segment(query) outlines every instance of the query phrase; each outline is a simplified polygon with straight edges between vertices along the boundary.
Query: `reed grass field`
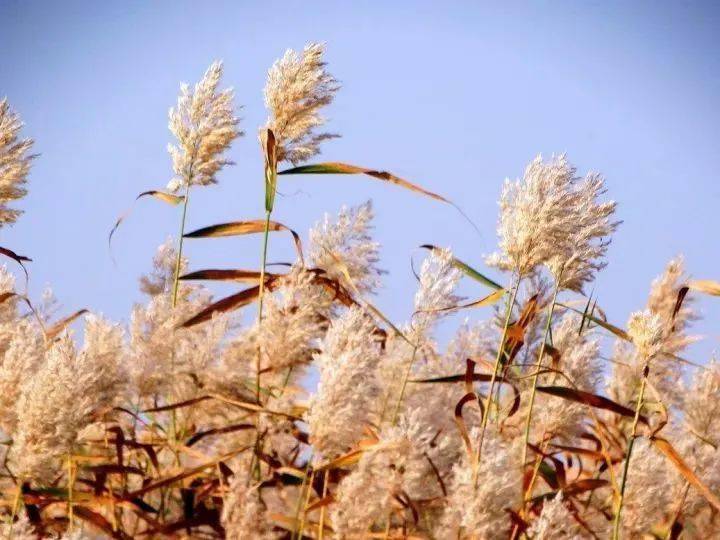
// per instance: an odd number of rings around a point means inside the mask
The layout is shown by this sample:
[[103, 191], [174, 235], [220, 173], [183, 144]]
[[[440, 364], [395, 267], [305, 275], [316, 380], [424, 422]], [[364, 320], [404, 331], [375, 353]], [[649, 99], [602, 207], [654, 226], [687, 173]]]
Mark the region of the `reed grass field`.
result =
[[[608, 247], [622, 225], [602, 174], [578, 171], [568, 155], [530, 156], [521, 177], [492, 186], [498, 205], [496, 252], [468, 263], [453, 255], [460, 246], [421, 245], [406, 278], [416, 284], [412, 313], [396, 321], [378, 307], [377, 295], [385, 276], [379, 251], [384, 231], [375, 227], [371, 201], [320, 217], [309, 233], [285, 221], [276, 196], [295, 175], [353, 176], [414, 200], [423, 198], [459, 216], [470, 232], [476, 225], [459, 203], [421, 183], [367, 163], [323, 161], [322, 147], [337, 136], [323, 114], [341, 88], [325, 58], [325, 44], [309, 43], [301, 50], [288, 50], [268, 70], [264, 92], [268, 121], [257, 129], [240, 119], [240, 105], [223, 79], [223, 62], [213, 62], [193, 85], [183, 84], [169, 113], [168, 186], [149, 186], [107, 223], [109, 251], [121, 236], [128, 242], [125, 224], [160, 209], [174, 211], [178, 233], [160, 246], [139, 282], [144, 301], [135, 305], [126, 322], [117, 323], [88, 308], [69, 313], [27, 291], [34, 264], [21, 245], [4, 245], [3, 229], [23, 219], [23, 197], [32, 185], [35, 133], [6, 98], [0, 103], [0, 269], [0, 533], [4, 539], [187, 538], [278, 539], [720, 539], [720, 363], [691, 355], [700, 298], [720, 301], [718, 276], [689, 276], [681, 255], [668, 261], [648, 286], [647, 301], [621, 321], [608, 318], [593, 283], [607, 263]], [[232, 165], [227, 153], [232, 144], [255, 148], [265, 193], [256, 213], [221, 223], [194, 212], [193, 195], [218, 181], [218, 174]], [[186, 256], [187, 244], [243, 235], [254, 244], [256, 265], [224, 268]], [[268, 248], [278, 241], [294, 246], [293, 260], [271, 260]], [[460, 321], [448, 342], [437, 337], [441, 320]], [[188, 215], [205, 226], [189, 228]], [[217, 288], [231, 286], [232, 294], [217, 294]]]

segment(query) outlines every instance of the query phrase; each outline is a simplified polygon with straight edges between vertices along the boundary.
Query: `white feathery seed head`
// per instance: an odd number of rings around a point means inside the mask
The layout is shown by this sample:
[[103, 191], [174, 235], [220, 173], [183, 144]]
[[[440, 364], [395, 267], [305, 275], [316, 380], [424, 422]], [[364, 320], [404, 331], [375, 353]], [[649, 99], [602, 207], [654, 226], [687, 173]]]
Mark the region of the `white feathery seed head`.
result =
[[663, 352], [678, 355], [690, 344], [698, 340], [695, 336], [687, 336], [687, 331], [690, 325], [699, 318], [693, 307], [693, 298], [691, 294], [686, 296], [679, 310], [675, 312], [679, 292], [687, 283], [689, 278], [685, 271], [685, 265], [682, 256], [677, 256], [668, 262], [662, 274], [657, 277], [652, 283], [646, 307], [649, 311], [659, 316], [663, 324], [662, 347]]
[[[520, 437], [513, 440], [506, 440], [495, 428], [489, 428], [485, 434], [482, 457], [478, 473], [477, 488], [474, 479], [473, 470], [467, 453], [463, 453], [463, 458], [453, 469], [452, 481], [448, 487], [449, 495], [447, 499], [444, 513], [439, 523], [435, 535], [439, 538], [480, 538], [491, 540], [507, 538], [511, 527], [508, 510], [513, 508], [522, 497], [521, 483], [518, 479], [520, 475]], [[470, 436], [471, 440], [477, 441], [479, 437], [479, 429], [472, 429]]]
[[653, 313], [649, 310], [633, 312], [630, 316], [627, 325], [627, 332], [636, 348], [639, 357], [644, 361], [651, 359], [659, 352], [662, 346], [663, 328], [662, 320], [659, 315]]
[[455, 267], [452, 252], [448, 249], [433, 249], [423, 262], [419, 276], [420, 285], [414, 299], [414, 312], [412, 322], [412, 330], [415, 336], [419, 337], [429, 331], [434, 323], [444, 314], [443, 309], [457, 305], [461, 298], [453, 293], [462, 275], [460, 270]]
[[606, 251], [609, 239], [605, 239], [617, 228], [617, 223], [610, 220], [616, 206], [614, 202], [599, 203], [597, 199], [604, 191], [604, 183], [601, 175], [591, 174], [581, 181], [576, 175], [576, 170], [563, 155], [545, 162], [539, 155], [526, 168], [523, 179], [513, 182], [506, 180], [501, 194], [498, 230], [500, 251], [487, 259], [488, 264], [505, 270], [518, 272], [520, 276], [526, 276], [534, 272], [539, 265], [545, 264], [557, 278], [562, 267], [561, 287], [580, 291], [584, 283], [592, 280], [595, 272], [605, 266], [601, 259]]
[[541, 512], [537, 519], [532, 523], [527, 532], [528, 536], [534, 540], [574, 540], [592, 538], [592, 536], [583, 529], [567, 508], [562, 492], [558, 492], [556, 496], [544, 502], [542, 508]]
[[223, 152], [228, 149], [233, 139], [243, 134], [238, 129], [239, 120], [234, 116], [233, 89], [219, 91], [218, 87], [223, 71], [223, 66], [220, 61], [212, 63], [192, 92], [187, 84], [182, 84], [176, 107], [169, 110], [169, 129], [177, 139], [177, 145], [169, 144], [168, 149], [171, 156], [175, 175], [166, 187], [172, 192], [189, 185], [206, 185], [216, 183], [216, 175], [222, 167], [233, 163], [222, 157]]
[[0, 227], [14, 223], [21, 214], [20, 210], [8, 208], [7, 204], [26, 196], [25, 185], [30, 168], [31, 161], [35, 156], [29, 153], [34, 141], [28, 138], [18, 140], [18, 136], [23, 124], [18, 114], [14, 113], [10, 108], [7, 98], [2, 98], [0, 102]]
[[335, 78], [327, 71], [323, 56], [325, 48], [323, 44], [309, 43], [300, 54], [290, 49], [270, 68], [264, 92], [266, 106], [269, 112], [269, 117], [265, 127], [272, 130], [277, 144], [277, 162], [285, 161], [297, 164], [307, 160], [320, 153], [320, 142], [338, 135], [315, 131], [325, 124], [325, 120], [320, 114], [320, 110], [331, 103], [339, 86]]
[[379, 243], [375, 242], [370, 235], [373, 216], [372, 202], [368, 201], [361, 205], [350, 208], [343, 206], [334, 221], [327, 213], [322, 222], [317, 223], [311, 230], [309, 234], [311, 244], [309, 258], [313, 265], [326, 271], [329, 277], [336, 280], [350, 290], [356, 289], [362, 293], [374, 293], [381, 283], [380, 277], [383, 272], [376, 267], [379, 260]]
[[20, 477], [46, 481], [54, 474], [60, 458], [71, 451], [80, 432], [113, 407], [122, 390], [125, 381], [122, 355], [122, 332], [120, 328], [94, 316], [87, 316], [85, 344], [81, 351], [76, 351], [72, 338], [66, 334], [47, 352], [45, 360], [34, 376], [26, 381], [16, 405], [17, 424], [12, 451], [17, 464], [17, 472]]
[[332, 459], [352, 449], [362, 437], [365, 426], [377, 426], [378, 400], [380, 393], [380, 384], [377, 378], [377, 365], [380, 358], [380, 345], [374, 334], [375, 326], [359, 307], [352, 307], [333, 320], [319, 347], [321, 352], [314, 357], [320, 372], [317, 390], [311, 402], [307, 418], [310, 442], [323, 459]]

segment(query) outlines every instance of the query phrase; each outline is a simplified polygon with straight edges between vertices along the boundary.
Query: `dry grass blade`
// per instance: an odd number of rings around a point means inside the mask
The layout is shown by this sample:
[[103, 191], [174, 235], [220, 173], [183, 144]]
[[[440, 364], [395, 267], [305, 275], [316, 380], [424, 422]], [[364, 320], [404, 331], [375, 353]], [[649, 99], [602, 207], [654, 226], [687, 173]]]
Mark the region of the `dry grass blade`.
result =
[[[205, 227], [185, 234], [184, 238], [211, 238], [237, 236], [252, 234], [265, 233], [265, 220], [249, 220], [247, 221], [229, 222]], [[296, 250], [301, 261], [303, 260], [303, 255], [302, 244], [299, 235], [293, 230], [281, 223], [273, 221], [268, 221], [268, 231], [274, 232], [281, 231], [287, 231], [292, 235], [295, 245]]]
[[[234, 269], [206, 269], [189, 273], [179, 277], [181, 281], [199, 280], [220, 281], [229, 281], [243, 283], [252, 283], [259, 282], [261, 276], [261, 272], [248, 270]], [[278, 277], [278, 274], [273, 274], [265, 272], [265, 278], [272, 279]]]
[[200, 474], [208, 468], [217, 466], [220, 463], [252, 447], [250, 446], [245, 446], [224, 454], [210, 461], [195, 467], [183, 471], [175, 475], [161, 479], [144, 486], [137, 490], [127, 494], [122, 498], [125, 500], [131, 500], [138, 497], [161, 488], [192, 477]]
[[[423, 384], [450, 383], [464, 382], [467, 386], [467, 373], [459, 375], [454, 375], [424, 379], [412, 379], [407, 382], [411, 383]], [[513, 404], [507, 415], [512, 416], [519, 409], [520, 403], [520, 392], [513, 382], [502, 376], [499, 375], [495, 377], [495, 382], [499, 384], [507, 384], [513, 391]], [[484, 373], [472, 373], [472, 380], [478, 382], [490, 382], [493, 375]]]
[[[582, 403], [595, 408], [606, 410], [631, 418], [635, 416], [635, 411], [616, 402], [606, 397], [575, 389], [561, 386], [538, 386], [536, 391], [565, 399], [571, 401]], [[648, 423], [647, 419], [641, 415], [638, 420], [646, 424]]]
[[720, 282], [712, 280], [695, 280], [689, 282], [688, 287], [692, 290], [700, 292], [714, 296], [720, 296]]
[[451, 201], [440, 195], [427, 190], [419, 186], [385, 171], [376, 170], [338, 162], [327, 162], [296, 167], [277, 172], [281, 175], [304, 174], [364, 174], [399, 186], [424, 195], [439, 201], [451, 204]]
[[[230, 311], [243, 307], [257, 300], [261, 286], [257, 285], [244, 290], [213, 303], [202, 310], [194, 316], [180, 324], [177, 328], [188, 328], [201, 323], [211, 320], [213, 315]], [[269, 287], [274, 282], [275, 278], [267, 278], [265, 287]]]
[[493, 305], [499, 301], [504, 295], [506, 291], [501, 289], [475, 301], [463, 304], [445, 307], [433, 310], [425, 310], [416, 312], [414, 313], [427, 312], [433, 312], [435, 313], [482, 307]]
[[98, 513], [83, 506], [74, 506], [73, 511], [75, 516], [88, 523], [100, 530], [110, 537], [120, 539], [125, 539], [130, 537], [119, 531], [115, 531], [112, 525], [105, 517]]
[[631, 341], [629, 336], [626, 331], [600, 318], [596, 317], [591, 314], [586, 313], [566, 304], [558, 302], [558, 306], [568, 309], [578, 314], [583, 315], [587, 319], [607, 330], [618, 337], [626, 341]]
[[32, 259], [25, 256], [19, 255], [13, 251], [4, 247], [0, 247], [0, 254], [5, 256], [13, 260], [18, 263], [21, 267], [25, 275], [26, 281], [29, 279], [28, 273], [26, 268], [23, 262], [32, 262]]
[[468, 392], [457, 403], [454, 410], [454, 419], [464, 443], [468, 456], [472, 461], [473, 453], [469, 432], [463, 417], [463, 409], [466, 404], [472, 401], [477, 401], [480, 411], [481, 419], [484, 415], [484, 408], [482, 404], [482, 398], [475, 392]]
[[176, 403], [151, 408], [143, 410], [142, 412], [145, 413], [164, 412], [186, 407], [191, 406], [206, 400], [213, 399], [211, 395], [204, 395], [191, 399]]
[[651, 437], [650, 440], [657, 449], [664, 454], [667, 459], [671, 462], [682, 476], [699, 491], [716, 510], [720, 511], [720, 500], [700, 479], [685, 462], [675, 449], [670, 442], [663, 438], [657, 437]]
[[81, 309], [57, 322], [50, 328], [46, 332], [46, 337], [48, 342], [52, 342], [59, 334], [73, 322], [78, 318], [84, 314], [88, 313], [88, 309]]
[[[169, 205], [176, 206], [184, 201], [184, 196], [180, 196], [156, 190], [151, 190], [140, 193], [135, 200], [136, 201], [144, 197], [152, 197]], [[110, 248], [112, 239], [119, 226], [129, 216], [132, 211], [132, 207], [127, 210], [120, 216], [119, 216], [111, 230], [108, 237], [108, 245]]]
[[245, 430], [254, 429], [256, 425], [252, 424], [242, 423], [208, 430], [196, 433], [184, 444], [189, 447], [193, 445], [205, 437], [223, 434]]
[[319, 471], [348, 467], [354, 465], [358, 462], [367, 448], [358, 448], [340, 456], [326, 463], [321, 466], [317, 467], [316, 472], [321, 472]]
[[538, 295], [536, 294], [529, 299], [523, 308], [517, 321], [509, 325], [506, 332], [505, 349], [505, 356], [504, 361], [508, 364], [512, 362], [524, 344], [525, 338], [525, 332], [530, 324], [534, 319], [537, 314], [538, 304]]

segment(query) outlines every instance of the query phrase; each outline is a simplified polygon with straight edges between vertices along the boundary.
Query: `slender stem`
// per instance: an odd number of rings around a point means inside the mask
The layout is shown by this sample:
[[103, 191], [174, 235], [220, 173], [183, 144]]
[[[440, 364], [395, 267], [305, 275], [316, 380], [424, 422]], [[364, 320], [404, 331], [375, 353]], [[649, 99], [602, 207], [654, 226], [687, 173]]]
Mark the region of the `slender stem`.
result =
[[646, 362], [643, 372], [643, 376], [636, 408], [627, 449], [627, 452], [624, 464], [621, 482], [620, 493], [614, 520], [613, 532], [612, 539], [619, 540], [620, 520], [630, 462], [635, 439], [637, 438], [637, 427], [643, 403], [647, 380], [649, 372], [649, 367]]
[[499, 368], [503, 354], [507, 331], [513, 308], [519, 287], [520, 281], [519, 275], [512, 289], [511, 297], [507, 305], [505, 320], [502, 334], [498, 349], [490, 382], [490, 386], [485, 404], [478, 447], [475, 457], [474, 472], [474, 485], [477, 481], [479, 465], [482, 453], [482, 446], [489, 416], [492, 396]]
[[392, 425], [395, 425], [397, 423], [398, 417], [400, 410], [404, 397], [405, 392], [411, 371], [416, 357], [418, 347], [417, 344], [413, 347], [413, 352], [410, 360], [407, 367], [403, 380], [400, 393], [394, 411], [392, 421]]
[[315, 469], [312, 470], [308, 486], [306, 488], [306, 493], [304, 505], [301, 517], [300, 527], [298, 535], [298, 540], [302, 540], [307, 517], [307, 508], [308, 508], [312, 492], [312, 488], [314, 480], [315, 473]]
[[[189, 198], [190, 186], [190, 180], [186, 184], [184, 200], [180, 226], [173, 285], [172, 298], [172, 308], [174, 309], [177, 304], [179, 284], [179, 279], [181, 270], [184, 235]], [[177, 416], [174, 408], [171, 412], [171, 440], [173, 444], [173, 451], [176, 461], [179, 466], [179, 456], [177, 452], [174, 448], [177, 434]], [[171, 357], [171, 363], [172, 372], [174, 375], [175, 369], [175, 354], [173, 350]]]
[[19, 509], [22, 492], [22, 479], [18, 482], [16, 496], [14, 497], [8, 530], [7, 539], [10, 540], [13, 538], [13, 530], [15, 519], [18, 513]]
[[74, 480], [73, 471], [72, 456], [70, 451], [67, 456], [67, 465], [68, 483], [67, 494], [68, 498], [67, 505], [67, 509], [69, 526], [69, 530], [72, 530], [74, 525], [73, 493], [73, 488]]
[[[320, 510], [319, 522], [318, 526], [317, 537], [318, 540], [323, 540], [324, 532], [324, 528], [325, 512], [326, 508], [324, 504]], [[329, 471], [325, 469], [323, 476], [322, 499], [326, 499], [327, 494]]]
[[175, 308], [177, 304], [178, 291], [179, 285], [179, 276], [181, 268], [184, 234], [189, 198], [190, 186], [190, 182], [186, 182], [186, 187], [183, 205], [180, 227], [178, 246], [175, 269], [172, 299], [172, 307]]
[[[260, 277], [258, 301], [258, 328], [261, 328], [262, 324], [264, 297], [266, 267], [267, 259], [269, 229], [271, 214], [271, 210], [266, 210], [264, 229], [262, 255]], [[258, 413], [256, 428], [255, 453], [251, 462], [251, 466], [248, 477], [249, 482], [254, 470], [256, 478], [259, 480], [261, 473], [259, 460], [256, 460], [256, 456], [260, 449], [261, 444], [260, 437], [260, 417]], [[261, 372], [261, 364], [262, 354], [261, 345], [258, 345], [256, 360], [256, 386], [255, 390], [257, 404], [260, 404]]]
[[[541, 367], [552, 322], [552, 318], [556, 302], [559, 289], [559, 278], [556, 282], [551, 302], [549, 306], [543, 339], [534, 373], [532, 380], [532, 385], [529, 406], [527, 414], [524, 435], [524, 441], [522, 449], [522, 455], [521, 466], [524, 471], [527, 457], [527, 453], [532, 415], [536, 392], [538, 378]], [[523, 510], [532, 487], [532, 482], [523, 498]]]
[[[263, 306], [264, 300], [265, 280], [268, 246], [269, 228], [271, 215], [271, 211], [267, 210], [265, 219], [263, 243], [259, 288], [258, 307], [258, 326], [262, 326]], [[261, 371], [261, 352], [259, 349], [256, 364], [256, 398], [258, 402], [260, 401]]]

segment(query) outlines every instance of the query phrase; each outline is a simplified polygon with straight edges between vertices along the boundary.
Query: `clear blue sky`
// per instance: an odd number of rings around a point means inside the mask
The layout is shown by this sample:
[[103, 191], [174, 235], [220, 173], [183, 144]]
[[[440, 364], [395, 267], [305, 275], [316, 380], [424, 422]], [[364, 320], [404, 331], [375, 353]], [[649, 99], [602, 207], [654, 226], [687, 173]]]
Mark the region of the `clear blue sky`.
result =
[[[25, 214], [15, 227], [1, 232], [0, 244], [31, 256], [32, 295], [51, 284], [67, 312], [84, 306], [123, 321], [138, 298], [137, 277], [148, 268], [156, 246], [177, 230], [178, 210], [149, 200], [140, 202], [115, 239], [116, 268], [107, 251], [107, 234], [114, 221], [140, 191], [164, 186], [171, 175], [166, 111], [175, 102], [180, 81], [195, 82], [214, 58], [226, 61], [226, 84], [234, 86], [247, 135], [230, 152], [237, 165], [222, 172], [219, 186], [194, 191], [188, 228], [262, 215], [262, 167], [255, 133], [265, 117], [261, 93], [267, 68], [287, 47], [300, 48], [309, 40], [327, 41], [330, 68], [344, 86], [328, 113], [331, 129], [344, 136], [325, 145], [323, 158], [388, 169], [456, 200], [480, 227], [479, 236], [453, 209], [374, 181], [351, 177], [283, 178], [276, 218], [303, 233], [325, 212], [373, 198], [377, 212], [377, 233], [383, 244], [383, 267], [391, 272], [377, 303], [398, 321], [408, 316], [415, 286], [408, 260], [417, 245], [428, 242], [453, 247], [458, 256], [480, 267], [482, 255], [494, 251], [497, 200], [503, 178], [519, 176], [533, 155], [566, 152], [581, 172], [597, 169], [606, 175], [610, 196], [618, 200], [621, 225], [610, 250], [610, 264], [596, 284], [596, 293], [613, 321], [624, 324], [629, 312], [644, 305], [650, 281], [676, 252], [685, 254], [690, 272], [697, 278], [720, 278], [717, 232], [720, 228], [720, 33], [720, 8], [712, 2], [534, 2], [530, 3], [420, 2], [36, 2], [5, 0], [0, 3], [0, 89], [22, 115], [41, 155], [33, 167]], [[258, 238], [188, 241], [191, 267], [256, 267], [260, 249]], [[700, 303], [710, 321], [697, 328], [709, 338], [692, 352], [701, 361], [719, 345], [720, 298]], [[290, 258], [290, 241], [282, 236], [272, 238], [271, 261]], [[465, 286], [468, 296], [483, 294], [481, 287]]]

